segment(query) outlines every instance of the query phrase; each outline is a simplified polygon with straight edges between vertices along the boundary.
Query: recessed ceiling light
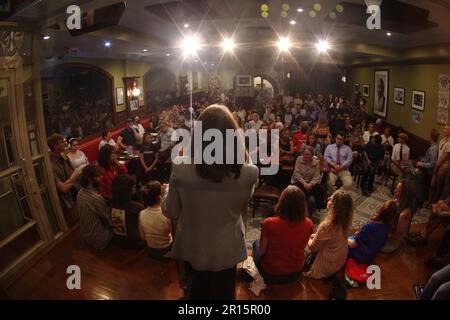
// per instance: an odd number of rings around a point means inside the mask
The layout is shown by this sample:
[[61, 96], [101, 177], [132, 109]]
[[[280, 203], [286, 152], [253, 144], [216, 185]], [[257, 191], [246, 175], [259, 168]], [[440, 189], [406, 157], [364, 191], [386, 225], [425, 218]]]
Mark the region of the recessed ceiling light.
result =
[[184, 26], [184, 28], [189, 28], [190, 25], [187, 23], [185, 23]]
[[391, 35], [392, 37], [392, 33], [391, 32], [387, 32], [386, 35], [390, 37]]
[[170, 53], [166, 53], [167, 58], [168, 57], [172, 55]]
[[295, 20], [291, 20], [290, 23], [291, 25], [295, 25], [296, 23], [296, 21]]
[[298, 7], [297, 12], [302, 13], [304, 11], [303, 8], [299, 8]]
[[105, 48], [106, 47], [110, 47], [111, 46], [111, 42], [108, 41], [104, 43]]
[[45, 40], [49, 40], [50, 38], [50, 36], [48, 35], [44, 35], [41, 37]]
[[143, 52], [147, 52], [149, 50], [147, 49], [143, 49]]

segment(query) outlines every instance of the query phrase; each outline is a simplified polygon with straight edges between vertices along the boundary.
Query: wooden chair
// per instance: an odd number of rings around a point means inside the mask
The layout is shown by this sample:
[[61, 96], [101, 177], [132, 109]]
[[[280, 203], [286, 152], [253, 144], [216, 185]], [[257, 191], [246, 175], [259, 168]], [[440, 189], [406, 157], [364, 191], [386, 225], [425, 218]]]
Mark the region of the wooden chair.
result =
[[253, 204], [253, 217], [255, 217], [255, 215], [256, 209], [260, 201], [265, 201], [270, 202], [273, 206], [277, 203], [282, 191], [278, 188], [272, 186], [266, 185], [260, 185], [255, 189], [252, 200]]

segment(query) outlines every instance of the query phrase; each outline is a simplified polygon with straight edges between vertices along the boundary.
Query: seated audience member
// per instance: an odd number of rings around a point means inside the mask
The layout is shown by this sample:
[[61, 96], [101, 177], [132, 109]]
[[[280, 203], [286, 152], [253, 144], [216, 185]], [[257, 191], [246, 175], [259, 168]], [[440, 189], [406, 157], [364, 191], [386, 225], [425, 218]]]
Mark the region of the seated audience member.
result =
[[144, 210], [144, 206], [138, 202], [132, 201], [131, 198], [133, 192], [135, 181], [133, 177], [127, 174], [122, 174], [114, 177], [112, 183], [111, 192], [112, 190], [111, 213], [113, 226], [114, 240], [119, 246], [127, 248], [136, 248], [144, 246], [145, 242], [141, 237], [141, 232], [139, 226], [139, 215], [142, 210]]
[[430, 135], [430, 146], [427, 150], [424, 157], [419, 161], [415, 163], [416, 171], [420, 172], [422, 176], [422, 182], [425, 187], [426, 185], [425, 192], [425, 198], [427, 199], [429, 195], [429, 190], [428, 186], [430, 186], [435, 166], [438, 159], [439, 149], [438, 145], [439, 137], [439, 133], [436, 129], [432, 129]]
[[308, 136], [308, 140], [302, 145], [300, 152], [300, 154], [303, 154], [305, 149], [309, 146], [310, 147], [312, 148], [314, 152], [313, 156], [318, 158], [322, 158], [323, 156], [323, 152], [319, 143], [317, 143], [317, 140], [313, 133]]
[[128, 173], [126, 166], [120, 163], [118, 159], [117, 154], [110, 145], [106, 145], [100, 149], [98, 160], [98, 164], [102, 173], [103, 178], [102, 185], [100, 189], [100, 193], [105, 199], [109, 201], [112, 197], [112, 193], [111, 188], [113, 179], [116, 175]]
[[375, 125], [373, 123], [369, 123], [368, 128], [368, 130], [364, 132], [363, 136], [363, 140], [365, 144], [368, 144], [370, 142], [370, 138], [375, 135], [376, 135], [380, 134], [376, 131], [375, 130]]
[[394, 140], [392, 136], [391, 135], [391, 129], [390, 127], [386, 127], [384, 130], [384, 132], [381, 136], [382, 140], [382, 145], [385, 146], [389, 145], [393, 147], [394, 147]]
[[428, 282], [424, 288], [419, 285], [415, 285], [415, 292], [418, 299], [423, 300], [450, 300], [450, 263], [444, 267], [438, 271], [433, 274]]
[[98, 147], [99, 150], [104, 146], [108, 144], [112, 146], [115, 149], [113, 150], [117, 150], [118, 146], [112, 137], [111, 131], [105, 130], [103, 131], [102, 132], [102, 139], [99, 144]]
[[414, 187], [410, 180], [401, 180], [398, 184], [394, 192], [395, 199], [397, 203], [397, 213], [393, 225], [393, 229], [387, 242], [382, 249], [382, 252], [387, 253], [391, 253], [397, 250], [402, 245], [408, 234], [413, 217], [417, 209], [417, 201]]
[[80, 150], [79, 149], [79, 143], [77, 139], [73, 138], [69, 140], [69, 152], [67, 153], [67, 157], [69, 158], [72, 168], [75, 169], [82, 168], [90, 163], [86, 155]]
[[143, 191], [144, 202], [147, 207], [140, 212], [139, 221], [143, 239], [146, 239], [149, 254], [153, 257], [157, 258], [161, 258], [169, 252], [172, 246], [172, 227], [170, 219], [163, 215], [161, 208], [162, 197], [164, 192], [160, 182], [154, 180], [149, 182], [144, 186]]
[[354, 129], [352, 124], [351, 117], [348, 115], [345, 116], [345, 121], [344, 130], [343, 130], [346, 136], [351, 136], [353, 132], [353, 128]]
[[410, 150], [406, 143], [409, 137], [404, 133], [399, 133], [398, 143], [394, 147], [392, 153], [391, 159], [393, 163], [391, 163], [391, 174], [397, 176], [401, 179], [403, 179], [404, 175], [403, 167], [409, 162], [410, 158]]
[[360, 135], [363, 136], [367, 130], [366, 131], [367, 127], [367, 123], [365, 118], [362, 118], [359, 125]]
[[175, 142], [171, 140], [172, 136], [175, 131], [170, 125], [170, 123], [165, 121], [166, 122], [162, 122], [160, 127], [160, 131], [158, 135], [158, 140], [160, 143], [160, 148], [159, 152], [161, 160], [166, 161], [171, 158], [170, 157], [171, 152], [172, 148], [175, 144]]
[[384, 149], [381, 144], [381, 140], [380, 136], [376, 135], [371, 137], [369, 143], [365, 147], [363, 155], [363, 172], [361, 180], [361, 187], [363, 195], [368, 196], [373, 192], [374, 183], [375, 179], [375, 175], [378, 167], [380, 163], [384, 157]]
[[292, 142], [290, 135], [290, 131], [289, 128], [284, 128], [280, 133], [279, 146], [279, 150], [280, 162], [283, 166], [283, 164], [288, 165], [293, 164], [294, 160], [294, 150]]
[[445, 200], [441, 200], [436, 203], [432, 205], [431, 215], [428, 221], [426, 226], [423, 230], [419, 235], [415, 236], [408, 237], [408, 242], [415, 246], [425, 246], [427, 243], [430, 236], [438, 227], [442, 225], [446, 227], [450, 225], [450, 197]]
[[265, 219], [261, 226], [261, 232], [260, 241], [256, 241], [253, 246], [253, 255], [255, 262], [264, 278], [267, 283], [285, 283], [295, 281], [301, 274], [304, 264], [304, 250], [313, 231], [314, 226], [311, 220], [307, 216], [305, 195], [297, 186], [288, 186], [282, 193], [275, 208], [275, 216]]
[[307, 196], [309, 216], [311, 217], [316, 206], [316, 198], [319, 191], [317, 187], [321, 181], [320, 168], [320, 164], [318, 159], [313, 159], [314, 150], [309, 146], [304, 149], [303, 155], [297, 158], [293, 175], [291, 179], [291, 183], [295, 185], [301, 189]]
[[383, 134], [384, 130], [383, 121], [382, 119], [378, 118], [375, 123], [375, 130], [379, 135]]
[[81, 173], [81, 168], [74, 170], [71, 165], [69, 159], [64, 155], [65, 145], [64, 138], [58, 134], [53, 134], [47, 139], [47, 143], [50, 150], [50, 157], [51, 165], [55, 182], [63, 212], [67, 222], [71, 226], [75, 224], [78, 220], [78, 215], [76, 211], [75, 202], [79, 188], [78, 179]]
[[139, 147], [140, 155], [140, 160], [142, 167], [144, 171], [142, 178], [143, 182], [145, 183], [153, 178], [156, 178], [157, 174], [157, 165], [159, 158], [159, 154], [158, 147], [153, 142], [153, 138], [152, 134], [148, 133], [144, 133], [142, 145]]
[[267, 123], [270, 123], [275, 122], [275, 115], [272, 111], [272, 108], [269, 106], [268, 105], [265, 109], [265, 112], [263, 116], [263, 121]]
[[140, 122], [140, 117], [138, 116], [137, 115], [134, 119], [134, 123], [133, 127], [137, 133], [138, 133], [140, 138], [139, 141], [142, 141], [143, 136], [145, 132], [146, 132], [144, 127], [143, 126]]
[[285, 108], [285, 111], [283, 119], [285, 121], [283, 121], [286, 127], [290, 128], [293, 123], [294, 119], [294, 117], [291, 112], [291, 108], [288, 104]]
[[359, 129], [360, 128], [354, 128], [353, 131], [352, 135], [350, 137], [350, 145], [349, 145], [352, 150], [354, 159], [358, 159], [357, 158], [360, 152], [362, 152], [364, 149], [364, 141]]
[[371, 264], [376, 255], [379, 253], [385, 244], [389, 237], [393, 222], [397, 213], [397, 205], [395, 200], [389, 200], [383, 204], [383, 205], [371, 219], [371, 221], [364, 225], [358, 233], [353, 238], [349, 238], [348, 243], [349, 248], [348, 257], [354, 259], [359, 264]]
[[260, 120], [259, 114], [255, 112], [254, 111], [251, 115], [251, 119], [247, 124], [246, 128], [249, 129], [253, 129], [257, 131], [263, 126], [264, 122]]
[[295, 155], [296, 154], [300, 154], [300, 151], [302, 147], [306, 142], [308, 140], [309, 134], [308, 126], [307, 122], [302, 122], [300, 128], [300, 130], [295, 131], [292, 136], [293, 146]]
[[134, 127], [134, 122], [132, 119], [128, 119], [126, 123], [126, 128], [123, 129], [120, 134], [118, 138], [117, 143], [120, 148], [126, 151], [129, 146], [133, 147], [139, 143], [140, 139], [139, 133], [138, 133]]
[[98, 166], [94, 165], [89, 165], [82, 170], [81, 183], [82, 189], [79, 191], [77, 199], [77, 205], [80, 216], [80, 235], [83, 240], [92, 247], [96, 249], [104, 249], [109, 243], [113, 236], [111, 214], [110, 208], [104, 198], [100, 195], [99, 190], [102, 184], [102, 175]]
[[353, 218], [353, 201], [350, 194], [346, 193], [345, 191], [339, 190], [332, 195], [327, 205], [328, 212], [326, 218], [319, 226], [316, 233], [312, 235], [308, 243], [308, 250], [318, 253], [309, 271], [303, 274], [307, 277], [314, 279], [321, 279], [329, 277], [335, 274], [344, 267], [348, 253], [348, 241], [347, 237]]
[[446, 125], [443, 129], [443, 137], [440, 142], [439, 145], [438, 161], [437, 162], [434, 171], [434, 175], [432, 181], [432, 191], [431, 202], [435, 203], [440, 200], [446, 199], [450, 194], [450, 125]]
[[319, 121], [316, 128], [315, 127], [314, 133], [317, 138], [318, 143], [321, 145], [322, 150], [326, 150], [324, 149], [330, 144], [331, 140], [330, 129], [328, 125], [328, 123], [326, 119], [319, 119]]
[[345, 138], [343, 133], [339, 133], [336, 137], [336, 143], [328, 146], [325, 151], [324, 156], [327, 163], [331, 170], [329, 173], [327, 184], [329, 193], [332, 194], [336, 189], [335, 185], [337, 180], [340, 179], [344, 187], [349, 187], [353, 184], [353, 180], [349, 168], [352, 163], [353, 157], [351, 149], [343, 143]]

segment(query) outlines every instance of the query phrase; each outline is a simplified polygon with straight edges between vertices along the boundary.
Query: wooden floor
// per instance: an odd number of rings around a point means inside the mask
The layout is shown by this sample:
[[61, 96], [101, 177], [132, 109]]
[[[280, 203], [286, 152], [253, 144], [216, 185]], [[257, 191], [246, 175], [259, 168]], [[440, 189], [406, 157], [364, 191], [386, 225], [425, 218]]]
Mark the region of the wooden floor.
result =
[[[5, 291], [9, 299], [177, 299], [181, 296], [175, 262], [171, 261], [155, 261], [142, 250], [126, 250], [111, 246], [103, 251], [92, 250], [78, 237], [78, 229], [74, 228], [68, 235], [33, 266], [16, 282]], [[431, 256], [437, 245], [442, 232], [437, 232], [431, 239], [428, 247], [417, 249], [406, 245], [397, 253], [393, 255], [380, 254], [374, 263], [380, 266], [382, 275], [381, 290], [370, 290], [366, 288], [348, 289], [348, 300], [366, 299], [404, 300], [415, 299], [412, 288], [414, 283], [426, 283], [433, 271], [424, 266], [423, 261]], [[328, 299], [330, 285], [321, 280], [302, 279], [294, 284], [269, 286], [257, 298], [248, 289], [248, 283], [238, 283], [237, 298], [251, 300], [278, 299], [289, 300], [296, 299], [307, 300]], [[81, 269], [81, 290], [68, 290], [66, 286], [66, 268], [70, 265], [78, 265]], [[412, 231], [418, 230], [421, 226], [416, 225]]]

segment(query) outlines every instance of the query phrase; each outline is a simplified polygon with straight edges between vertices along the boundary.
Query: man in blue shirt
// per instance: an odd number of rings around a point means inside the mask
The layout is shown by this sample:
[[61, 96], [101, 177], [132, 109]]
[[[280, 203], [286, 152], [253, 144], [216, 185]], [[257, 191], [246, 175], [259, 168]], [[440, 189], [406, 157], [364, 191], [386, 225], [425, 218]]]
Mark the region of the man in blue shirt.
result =
[[353, 181], [349, 168], [351, 164], [353, 159], [352, 154], [352, 150], [348, 146], [344, 144], [345, 134], [340, 132], [336, 137], [336, 143], [328, 146], [325, 151], [324, 157], [329, 166], [331, 170], [328, 179], [327, 184], [329, 193], [331, 194], [335, 192], [336, 188], [335, 184], [338, 179], [343, 183], [343, 187], [349, 187], [352, 185]]

